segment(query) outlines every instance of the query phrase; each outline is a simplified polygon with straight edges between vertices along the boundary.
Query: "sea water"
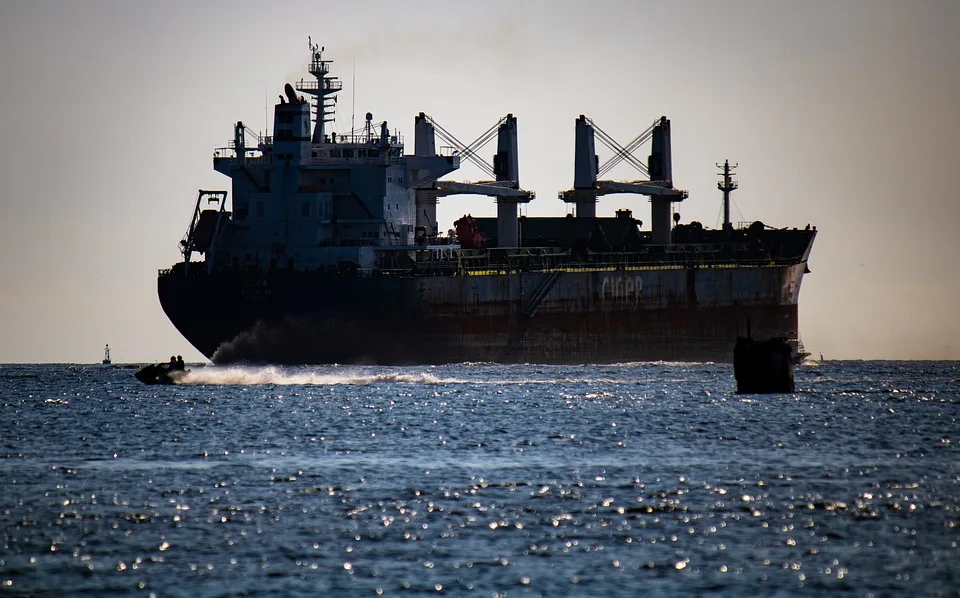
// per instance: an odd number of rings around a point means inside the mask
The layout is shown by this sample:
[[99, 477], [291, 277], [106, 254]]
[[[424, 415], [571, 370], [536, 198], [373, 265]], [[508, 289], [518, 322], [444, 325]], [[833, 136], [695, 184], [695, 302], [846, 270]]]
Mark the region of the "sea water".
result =
[[797, 367], [797, 393], [737, 396], [731, 365], [653, 363], [590, 367], [466, 364], [437, 367], [193, 367], [180, 386], [145, 386], [134, 379], [132, 369], [118, 366], [0, 365], [0, 596], [140, 595], [149, 596], [485, 595], [956, 596], [960, 582], [960, 362], [833, 362]]

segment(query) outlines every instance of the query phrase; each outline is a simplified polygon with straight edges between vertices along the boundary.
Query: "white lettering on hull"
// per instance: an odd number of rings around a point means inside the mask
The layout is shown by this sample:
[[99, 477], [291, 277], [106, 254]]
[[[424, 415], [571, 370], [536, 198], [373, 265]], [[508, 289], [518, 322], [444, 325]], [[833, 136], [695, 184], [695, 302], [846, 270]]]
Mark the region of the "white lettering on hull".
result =
[[628, 300], [639, 301], [642, 297], [642, 279], [640, 275], [628, 276], [604, 276], [600, 290], [600, 297], [602, 301], [611, 300]]

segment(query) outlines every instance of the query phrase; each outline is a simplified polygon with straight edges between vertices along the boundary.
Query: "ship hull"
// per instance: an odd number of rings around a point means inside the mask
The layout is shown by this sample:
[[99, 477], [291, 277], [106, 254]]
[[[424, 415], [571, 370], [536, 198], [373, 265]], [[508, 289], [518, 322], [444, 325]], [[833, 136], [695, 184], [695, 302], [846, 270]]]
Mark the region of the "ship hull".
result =
[[389, 365], [474, 362], [575, 364], [665, 360], [688, 361], [731, 361], [736, 338], [750, 330], [756, 337], [793, 336], [798, 328], [797, 299], [806, 263], [764, 267], [650, 268], [508, 273], [456, 276], [350, 276], [286, 272], [205, 274], [197, 263], [191, 275], [177, 270], [160, 275], [158, 288], [161, 305], [172, 322], [188, 341], [216, 364], [243, 361], [289, 364], [365, 363]]

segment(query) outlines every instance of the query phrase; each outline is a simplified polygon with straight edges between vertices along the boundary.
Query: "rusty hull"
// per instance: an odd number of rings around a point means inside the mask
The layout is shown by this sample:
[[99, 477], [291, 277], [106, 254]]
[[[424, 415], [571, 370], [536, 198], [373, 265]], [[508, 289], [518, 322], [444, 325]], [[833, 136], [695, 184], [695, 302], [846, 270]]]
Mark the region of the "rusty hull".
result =
[[[798, 328], [797, 303], [805, 263], [779, 266], [730, 266], [576, 270], [452, 276], [355, 276], [285, 273], [161, 276], [158, 283], [161, 304], [173, 323], [193, 345], [216, 363], [247, 361], [296, 364], [351, 363], [408, 364], [467, 362], [611, 363], [659, 360], [696, 361], [731, 361], [736, 337], [746, 331], [748, 320], [755, 336], [792, 336]], [[198, 309], [201, 305], [222, 306], [218, 309]]]

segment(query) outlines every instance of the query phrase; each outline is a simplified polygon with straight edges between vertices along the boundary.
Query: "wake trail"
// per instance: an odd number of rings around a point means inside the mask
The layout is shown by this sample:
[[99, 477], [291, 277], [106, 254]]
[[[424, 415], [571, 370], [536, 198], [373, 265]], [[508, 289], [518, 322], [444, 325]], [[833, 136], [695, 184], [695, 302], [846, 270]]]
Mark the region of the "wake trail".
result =
[[672, 380], [640, 378], [574, 377], [559, 375], [555, 377], [464, 379], [438, 376], [432, 373], [395, 371], [377, 372], [351, 371], [335, 371], [299, 368], [294, 369], [277, 366], [205, 366], [186, 371], [175, 380], [176, 385], [308, 385], [318, 386], [349, 385], [400, 384], [507, 386], [540, 385], [597, 384], [633, 384], [647, 382], [678, 382], [683, 380]]
[[194, 369], [178, 380], [177, 385], [315, 385], [319, 386], [342, 385], [366, 385], [384, 383], [429, 384], [457, 383], [462, 381], [441, 378], [427, 373], [412, 373], [390, 372], [383, 373], [303, 371], [289, 370], [274, 366], [261, 367], [241, 366], [231, 366], [227, 367], [211, 366]]

